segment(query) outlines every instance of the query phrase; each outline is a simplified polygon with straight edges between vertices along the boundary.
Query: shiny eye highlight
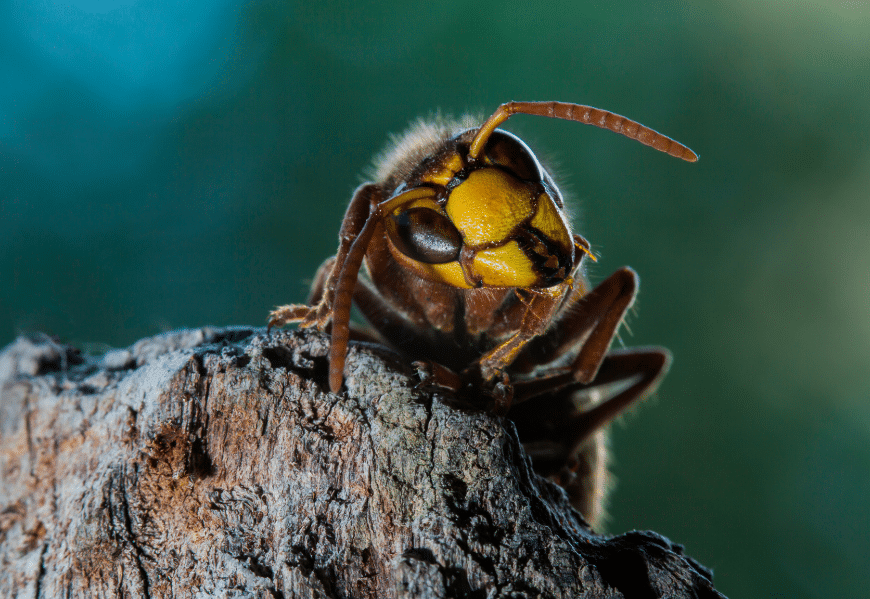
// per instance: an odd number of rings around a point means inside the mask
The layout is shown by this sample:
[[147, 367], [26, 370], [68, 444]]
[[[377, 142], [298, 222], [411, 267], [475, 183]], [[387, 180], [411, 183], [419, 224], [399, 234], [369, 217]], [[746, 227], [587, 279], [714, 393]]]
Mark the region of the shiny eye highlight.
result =
[[399, 251], [416, 261], [428, 264], [442, 264], [457, 260], [462, 247], [462, 238], [459, 232], [447, 217], [429, 208], [415, 207], [390, 216], [386, 223], [386, 227], [390, 240]]

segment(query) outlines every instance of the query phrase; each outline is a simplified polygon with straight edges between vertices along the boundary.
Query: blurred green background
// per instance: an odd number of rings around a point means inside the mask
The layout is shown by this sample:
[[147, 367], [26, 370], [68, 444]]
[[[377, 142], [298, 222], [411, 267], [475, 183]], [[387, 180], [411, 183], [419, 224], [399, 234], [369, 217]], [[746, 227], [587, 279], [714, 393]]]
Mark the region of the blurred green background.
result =
[[625, 263], [639, 271], [643, 285], [626, 345], [661, 344], [675, 352], [674, 366], [659, 394], [614, 430], [616, 487], [608, 530], [654, 529], [685, 545], [688, 553], [714, 569], [718, 589], [732, 597], [865, 597], [870, 579], [870, 116], [870, 9], [867, 2], [759, 2], [734, 0], [699, 4], [440, 2], [205, 3], [90, 0], [12, 2], [0, 14], [0, 346], [22, 331], [46, 331], [95, 352], [165, 330], [204, 325], [261, 324], [275, 304], [303, 300], [313, 271], [333, 250], [342, 213], [372, 156], [413, 119], [434, 112], [488, 114], [507, 99], [585, 102], [629, 116], [691, 146], [702, 158], [692, 166], [591, 126], [518, 116], [506, 126], [558, 164], [578, 227], [601, 258], [590, 274], [597, 281]]

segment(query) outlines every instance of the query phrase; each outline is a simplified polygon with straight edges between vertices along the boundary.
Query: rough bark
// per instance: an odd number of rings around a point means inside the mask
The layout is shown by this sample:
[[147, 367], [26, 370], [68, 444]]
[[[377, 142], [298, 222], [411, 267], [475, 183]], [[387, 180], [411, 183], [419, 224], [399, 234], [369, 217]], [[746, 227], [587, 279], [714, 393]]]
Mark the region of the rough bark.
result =
[[190, 330], [162, 335], [98, 357], [87, 357], [44, 336], [20, 337], [0, 355], [0, 597], [642, 597], [722, 597], [712, 586], [710, 572], [682, 553], [681, 547], [650, 531], [605, 538], [590, 531], [559, 488], [535, 475], [510, 422], [484, 412], [450, 405], [444, 398], [415, 391], [412, 371], [384, 349], [360, 344], [351, 347], [344, 394], [326, 392], [326, 339], [318, 333], [278, 332], [239, 328]]

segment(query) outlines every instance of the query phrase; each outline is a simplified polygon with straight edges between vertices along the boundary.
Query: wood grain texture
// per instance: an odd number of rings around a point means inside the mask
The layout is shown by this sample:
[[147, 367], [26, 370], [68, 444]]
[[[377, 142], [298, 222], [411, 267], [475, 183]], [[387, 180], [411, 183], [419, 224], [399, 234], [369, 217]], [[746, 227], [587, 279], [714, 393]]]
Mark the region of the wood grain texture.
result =
[[681, 547], [650, 531], [607, 537], [594, 534], [570, 506], [563, 491], [534, 473], [511, 423], [487, 413], [450, 404], [449, 399], [416, 391], [413, 370], [380, 347], [351, 344], [343, 393], [328, 394], [327, 369], [328, 340], [318, 333], [236, 328], [187, 330], [141, 340], [129, 348], [90, 358], [40, 335], [19, 338], [0, 355], [0, 597], [427, 597], [722, 597], [711, 585], [710, 572], [682, 553]]

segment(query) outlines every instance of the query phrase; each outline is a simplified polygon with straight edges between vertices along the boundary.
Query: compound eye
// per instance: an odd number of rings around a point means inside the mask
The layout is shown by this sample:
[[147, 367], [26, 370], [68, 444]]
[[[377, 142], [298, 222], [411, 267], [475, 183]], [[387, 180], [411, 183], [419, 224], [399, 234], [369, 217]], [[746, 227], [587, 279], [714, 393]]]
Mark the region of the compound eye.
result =
[[520, 179], [528, 181], [541, 181], [543, 177], [540, 165], [532, 152], [524, 142], [512, 134], [497, 129], [491, 136], [485, 148], [485, 156], [488, 163], [500, 166], [508, 170]]
[[442, 264], [457, 260], [462, 246], [462, 238], [459, 232], [447, 217], [429, 208], [415, 207], [390, 216], [387, 222], [387, 231], [390, 239], [396, 248], [411, 259], [428, 264]]

